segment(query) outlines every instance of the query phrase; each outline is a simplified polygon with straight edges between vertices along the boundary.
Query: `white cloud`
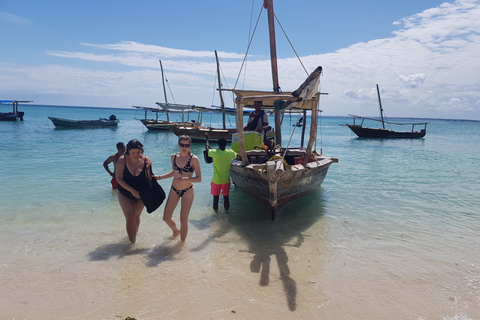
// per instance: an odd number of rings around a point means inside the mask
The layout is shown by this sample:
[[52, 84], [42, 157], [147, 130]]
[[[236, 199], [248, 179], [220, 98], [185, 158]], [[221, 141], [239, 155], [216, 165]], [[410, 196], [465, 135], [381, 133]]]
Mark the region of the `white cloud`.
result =
[[[159, 46], [143, 44], [131, 41], [125, 41], [120, 43], [114, 44], [110, 44], [98, 45], [86, 43], [82, 43], [82, 45], [94, 47], [109, 50], [114, 50], [126, 52], [132, 52], [143, 53], [149, 56], [161, 56], [165, 58], [214, 58], [214, 51], [193, 51], [189, 50], [173, 49]], [[220, 52], [219, 54], [224, 58], [237, 58], [235, 59], [243, 58], [243, 55], [232, 53]]]
[[399, 76], [399, 80], [404, 84], [404, 86], [411, 88], [415, 88], [424, 83], [425, 83], [426, 76], [422, 73], [418, 73], [420, 74], [414, 74], [406, 76], [402, 75]]
[[[322, 99], [322, 107], [325, 115], [345, 115], [352, 113], [368, 116], [375, 115], [378, 109], [375, 83], [380, 85], [384, 108], [390, 116], [423, 117], [448, 117], [480, 119], [480, 57], [480, 8], [478, 0], [456, 0], [394, 22], [400, 28], [389, 38], [372, 40], [368, 42], [357, 43], [332, 53], [308, 56], [301, 58], [307, 70], [312, 71], [319, 65], [324, 67], [321, 89], [330, 94]], [[67, 59], [89, 62], [82, 68], [72, 68], [56, 65], [36, 67], [22, 67], [0, 64], [0, 81], [7, 84], [6, 89], [14, 90], [14, 82], [21, 87], [39, 91], [54, 88], [64, 100], [69, 94], [94, 96], [96, 100], [91, 100], [86, 104], [119, 106], [140, 105], [151, 105], [162, 96], [161, 81], [158, 60], [161, 59], [171, 89], [176, 97], [177, 103], [193, 103], [199, 105], [210, 105], [215, 94], [216, 65], [213, 51], [195, 51], [163, 47], [130, 41], [124, 41], [119, 43], [109, 44], [82, 43], [86, 51], [48, 51], [47, 55], [60, 58], [58, 64]], [[270, 61], [250, 56], [246, 66], [247, 73], [239, 78], [237, 87], [271, 90]], [[278, 60], [280, 84], [283, 90], [295, 90], [307, 76], [296, 58]], [[222, 73], [229, 88], [234, 87], [244, 55], [233, 52], [219, 52]], [[7, 79], [2, 75], [11, 68], [22, 80]], [[109, 71], [89, 69], [95, 61]], [[116, 64], [123, 66], [120, 71], [112, 71]]]
[[5, 23], [9, 25], [27, 26], [28, 25], [31, 23], [30, 20], [27, 19], [13, 14], [4, 12], [0, 12], [0, 23], [4, 22]]

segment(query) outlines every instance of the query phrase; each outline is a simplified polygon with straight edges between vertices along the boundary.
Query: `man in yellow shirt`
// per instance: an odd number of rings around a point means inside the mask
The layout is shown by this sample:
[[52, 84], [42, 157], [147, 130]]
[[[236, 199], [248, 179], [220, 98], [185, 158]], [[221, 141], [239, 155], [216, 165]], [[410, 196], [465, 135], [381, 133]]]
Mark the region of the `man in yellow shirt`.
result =
[[225, 210], [229, 210], [229, 188], [231, 184], [230, 181], [230, 162], [237, 157], [236, 152], [230, 149], [226, 149], [227, 142], [225, 138], [220, 138], [218, 141], [219, 149], [210, 149], [207, 138], [206, 148], [208, 149], [208, 156], [213, 159], [213, 167], [214, 171], [211, 186], [211, 193], [213, 196], [213, 208], [216, 212], [218, 210], [219, 196], [221, 192], [224, 198], [224, 206]]

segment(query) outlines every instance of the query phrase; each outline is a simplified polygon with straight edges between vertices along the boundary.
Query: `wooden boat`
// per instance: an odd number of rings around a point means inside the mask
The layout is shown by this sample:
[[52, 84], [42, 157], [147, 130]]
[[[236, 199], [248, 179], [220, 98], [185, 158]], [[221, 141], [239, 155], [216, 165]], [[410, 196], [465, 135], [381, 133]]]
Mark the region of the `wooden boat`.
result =
[[[206, 142], [207, 133], [209, 141], [215, 142], [224, 137], [228, 142], [232, 142], [232, 134], [237, 132], [236, 128], [226, 128], [226, 124], [225, 117], [227, 114], [236, 116], [236, 110], [231, 108], [225, 108], [224, 102], [222, 94], [219, 61], [217, 51], [215, 51], [215, 54], [217, 66], [217, 74], [220, 99], [221, 105], [218, 107], [213, 106], [209, 108], [205, 107], [195, 107], [195, 110], [201, 112], [208, 112], [221, 113], [222, 115], [223, 124], [222, 128], [218, 128], [199, 126], [194, 126], [196, 127], [181, 125], [168, 127], [173, 133], [178, 136], [185, 135], [191, 136], [192, 142]], [[245, 112], [244, 115], [249, 115], [249, 112]]]
[[[195, 106], [193, 106], [177, 105], [168, 104], [172, 108], [176, 108], [174, 107], [179, 106], [184, 110], [169, 109], [165, 110], [159, 106], [158, 108], [145, 107], [141, 106], [131, 106], [134, 108], [141, 109], [145, 111], [145, 115], [144, 119], [135, 118], [140, 121], [149, 130], [153, 131], [157, 131], [170, 132], [169, 128], [173, 126], [180, 126], [193, 127], [199, 125], [199, 123], [194, 121], [178, 121], [180, 122], [170, 121], [169, 115], [174, 114], [182, 114], [182, 120], [184, 115], [195, 111], [191, 109]], [[155, 114], [155, 119], [148, 119], [147, 114], [148, 110], [149, 111]], [[159, 114], [165, 114], [167, 119], [168, 120], [159, 120]]]
[[225, 138], [228, 142], [232, 142], [232, 133], [236, 133], [236, 129], [224, 129], [206, 128], [202, 126], [191, 127], [181, 126], [173, 126], [168, 129], [172, 132], [177, 136], [186, 135], [190, 136], [193, 142], [202, 142], [202, 143], [206, 141], [206, 134], [208, 134], [209, 141], [217, 142], [221, 138]]
[[0, 100], [0, 104], [12, 104], [12, 112], [10, 112], [0, 113], [0, 121], [15, 121], [19, 120], [23, 122], [24, 112], [18, 110], [18, 104], [21, 103], [28, 103], [33, 101], [28, 101], [8, 100]]
[[[168, 102], [166, 91], [165, 82], [165, 78], [162, 64], [160, 59], [159, 61], [161, 70], [164, 95], [165, 101], [164, 103], [156, 102], [158, 108], [153, 108], [137, 106], [133, 106], [134, 108], [141, 109], [145, 110], [145, 119], [139, 119], [145, 126], [148, 130], [157, 131], [161, 131], [170, 132], [170, 127], [177, 126], [192, 127], [200, 125], [201, 123], [193, 121], [185, 121], [184, 116], [189, 113], [194, 111], [196, 105], [173, 104]], [[179, 122], [170, 121], [169, 114], [180, 113], [183, 119]], [[155, 119], [147, 119], [147, 111], [152, 111], [155, 115]], [[166, 114], [166, 120], [159, 120], [158, 118], [159, 114]]]
[[56, 127], [69, 128], [81, 128], [104, 127], [112, 127], [118, 125], [119, 121], [113, 114], [108, 119], [104, 118], [100, 118], [97, 120], [78, 120], [68, 119], [53, 117], [48, 117], [53, 123]]
[[[404, 123], [385, 121], [378, 84], [376, 86], [380, 111], [380, 119], [375, 119], [353, 115], [352, 114], [354, 124], [344, 124], [347, 126], [360, 138], [396, 138], [414, 139], [423, 138], [426, 134], [426, 127], [428, 123]], [[381, 123], [382, 127], [380, 128], [366, 127], [362, 126], [365, 120]], [[393, 125], [397, 128], [409, 128], [404, 130], [389, 130], [385, 128], [385, 124]], [[360, 122], [358, 125], [356, 122], [357, 118]], [[420, 131], [415, 129], [420, 126]]]
[[[259, 91], [233, 90], [236, 95], [238, 140], [241, 160], [233, 160], [231, 164], [231, 177], [233, 182], [238, 188], [266, 205], [273, 220], [283, 207], [292, 201], [318, 189], [324, 180], [330, 165], [339, 160], [318, 154], [313, 148], [316, 139], [317, 129], [318, 107], [320, 95], [318, 89], [322, 67], [318, 67], [295, 92], [280, 92], [278, 78], [275, 39], [275, 32], [273, 6], [272, 0], [266, 0], [265, 4], [268, 14], [268, 20], [270, 37], [271, 66], [274, 92]], [[264, 108], [269, 108], [275, 110], [275, 147], [265, 150], [254, 150], [246, 151], [243, 130], [244, 126], [242, 114], [243, 107], [253, 105], [253, 101], [262, 101]], [[307, 148], [303, 147], [303, 134], [301, 147], [282, 147], [281, 124], [281, 113], [290, 109], [300, 111], [311, 110], [311, 122]]]

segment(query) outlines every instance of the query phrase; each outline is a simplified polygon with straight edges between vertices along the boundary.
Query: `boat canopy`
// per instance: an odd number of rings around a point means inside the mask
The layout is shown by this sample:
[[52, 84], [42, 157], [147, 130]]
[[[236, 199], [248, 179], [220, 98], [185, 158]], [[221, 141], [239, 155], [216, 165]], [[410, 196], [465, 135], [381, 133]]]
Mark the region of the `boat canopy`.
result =
[[29, 103], [34, 101], [27, 101], [11, 100], [0, 100], [0, 104], [10, 104], [14, 103], [12, 104], [19, 103]]
[[193, 110], [198, 106], [193, 105], [175, 104], [170, 103], [166, 103], [156, 102], [157, 105], [166, 110], [169, 110], [169, 113], [171, 109], [176, 110], [185, 110], [183, 111], [189, 110]]
[[[233, 108], [225, 108], [222, 110], [220, 106], [216, 106], [212, 105], [211, 107], [195, 107], [195, 110], [201, 112], [205, 112], [222, 113], [233, 116], [236, 116], [236, 110]], [[249, 115], [250, 113], [250, 111], [244, 111], [243, 115]]]
[[174, 109], [163, 109], [151, 107], [137, 106], [131, 106], [134, 108], [140, 109], [153, 112], [160, 113], [166, 112], [171, 113], [186, 113], [195, 112], [195, 110], [185, 110], [185, 111]]
[[263, 107], [261, 108], [268, 109], [284, 110], [293, 109], [297, 109], [312, 110], [312, 105], [311, 101], [316, 101], [315, 97], [318, 93], [318, 89], [320, 81], [320, 76], [322, 72], [322, 67], [318, 66], [316, 70], [311, 73], [310, 75], [298, 89], [292, 92], [286, 92], [276, 93], [272, 91], [265, 91], [243, 90], [234, 89], [232, 90], [237, 97], [236, 99], [236, 103], [248, 107], [253, 106], [255, 101], [262, 101]]

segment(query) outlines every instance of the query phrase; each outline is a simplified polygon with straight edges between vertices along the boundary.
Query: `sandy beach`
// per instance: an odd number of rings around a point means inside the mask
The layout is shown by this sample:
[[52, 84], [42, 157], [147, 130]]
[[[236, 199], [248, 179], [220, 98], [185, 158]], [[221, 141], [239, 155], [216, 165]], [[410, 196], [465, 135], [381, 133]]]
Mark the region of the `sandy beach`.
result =
[[[2, 319], [124, 319], [128, 316], [141, 320], [148, 319], [312, 319], [317, 318], [340, 319], [473, 319], [480, 309], [475, 310], [480, 294], [478, 278], [464, 279], [463, 274], [478, 274], [478, 267], [466, 264], [439, 266], [436, 271], [422, 265], [425, 257], [418, 256], [403, 243], [409, 239], [381, 236], [377, 239], [367, 232], [364, 240], [370, 244], [363, 248], [353, 242], [356, 231], [352, 231], [352, 238], [339, 237], [338, 231], [349, 227], [347, 222], [333, 219], [320, 214], [312, 217], [304, 214], [281, 217], [273, 223], [268, 219], [254, 219], [249, 215], [240, 215], [236, 209], [229, 216], [221, 212], [214, 214], [208, 209], [191, 221], [193, 229], [184, 245], [168, 237], [169, 231], [159, 216], [144, 214], [137, 244], [131, 246], [125, 237], [119, 237], [124, 227], [119, 212], [111, 212], [118, 217], [110, 227], [111, 231], [84, 225], [85, 237], [69, 238], [70, 227], [45, 230], [45, 234], [32, 233], [30, 241], [23, 246], [18, 245], [16, 254], [10, 254], [8, 263], [2, 263]], [[457, 312], [463, 306], [469, 313], [469, 318]], [[47, 240], [52, 251], [41, 250]], [[259, 215], [259, 209], [252, 206], [249, 211]], [[244, 202], [234, 204], [249, 206], [245, 195]], [[410, 250], [408, 261], [401, 257]], [[308, 206], [299, 208], [305, 212], [312, 208]], [[444, 273], [450, 274], [449, 280], [445, 280]], [[95, 241], [98, 245], [90, 248]], [[458, 282], [450, 282], [457, 277]]]
[[[0, 128], [2, 137], [16, 144], [0, 153], [0, 284], [0, 320], [95, 319], [122, 320], [129, 316], [138, 319], [330, 319], [480, 320], [480, 225], [478, 217], [479, 145], [478, 122], [432, 121], [424, 141], [384, 141], [358, 140], [338, 125], [344, 118], [324, 118], [324, 153], [341, 159], [338, 164], [332, 165], [321, 188], [284, 208], [273, 222], [263, 206], [232, 186], [230, 213], [213, 211], [209, 187], [213, 168], [202, 162], [203, 181], [195, 185], [195, 198], [189, 221], [189, 232], [185, 246], [169, 238], [171, 231], [162, 220], [163, 206], [153, 214], [143, 213], [136, 245], [130, 245], [126, 239], [125, 220], [102, 163], [114, 150], [116, 142], [137, 138], [146, 146], [146, 153], [153, 161], [154, 173], [169, 171], [169, 156], [178, 149], [175, 135], [143, 132], [142, 124], [133, 118], [131, 111], [114, 112], [123, 120], [117, 130], [56, 130], [48, 123], [44, 111], [72, 113], [78, 118], [87, 118], [88, 109], [32, 107], [27, 114], [40, 120]], [[192, 153], [199, 155], [205, 146], [192, 145]], [[168, 190], [171, 181], [163, 181], [159, 183]], [[97, 110], [99, 116], [107, 111]]]

